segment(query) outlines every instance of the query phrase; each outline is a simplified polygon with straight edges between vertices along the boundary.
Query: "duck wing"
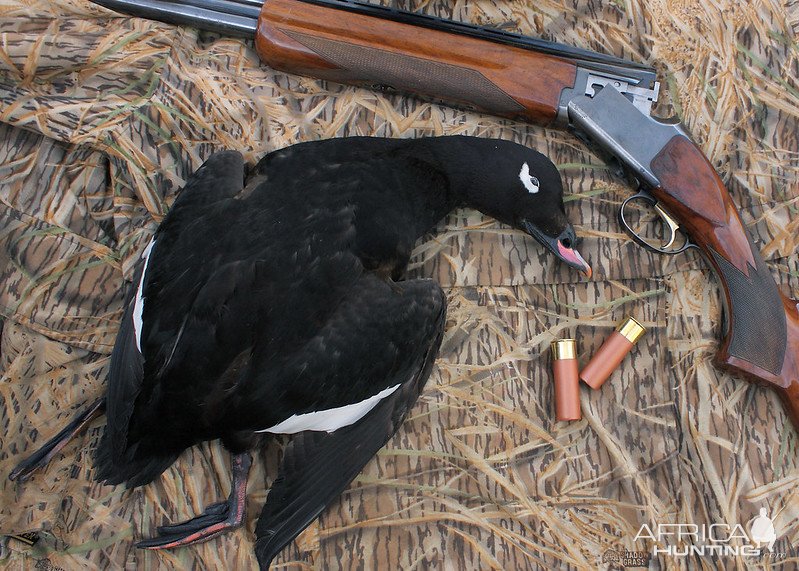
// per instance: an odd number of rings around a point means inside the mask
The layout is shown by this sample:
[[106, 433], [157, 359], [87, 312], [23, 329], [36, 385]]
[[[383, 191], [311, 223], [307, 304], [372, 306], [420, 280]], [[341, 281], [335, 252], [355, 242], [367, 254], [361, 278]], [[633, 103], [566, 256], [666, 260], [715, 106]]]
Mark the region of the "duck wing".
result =
[[[387, 284], [368, 274], [336, 313], [343, 318], [330, 320], [337, 325], [329, 330], [324, 345], [328, 346], [327, 359], [322, 354], [311, 356], [309, 360], [319, 359], [319, 371], [328, 366], [327, 380], [336, 379], [341, 390], [351, 402], [370, 402], [372, 408], [359, 417], [364, 410], [353, 412], [353, 404], [335, 409], [323, 420], [330, 423], [338, 416], [339, 423], [352, 422], [337, 429], [334, 424], [316, 426], [317, 430], [300, 431], [287, 447], [276, 479], [270, 491], [256, 528], [256, 552], [261, 569], [267, 569], [271, 560], [337, 497], [395, 432], [416, 400], [429, 376], [443, 335], [446, 305], [444, 294], [435, 282], [426, 279]], [[296, 431], [302, 429], [302, 423], [313, 427], [316, 412], [295, 416], [298, 424], [292, 427]], [[306, 385], [316, 382], [309, 378]]]
[[[236, 195], [243, 187], [245, 166], [241, 155], [237, 152], [225, 151], [213, 155], [191, 176], [144, 252], [134, 273], [133, 282], [127, 293], [122, 321], [112, 354], [106, 400], [108, 422], [105, 437], [109, 445], [105, 451], [118, 455], [126, 449], [126, 435], [135, 400], [143, 384], [146, 360], [142, 347], [146, 335], [143, 319], [145, 301], [155, 293], [151, 285], [152, 267], [164, 265], [162, 261], [170, 251], [169, 245], [173, 243], [181, 233], [191, 233], [186, 227], [186, 221], [201, 218], [203, 212], [208, 206]], [[181, 320], [171, 320], [167, 318], [159, 320], [159, 324], [178, 323], [173, 331], [162, 333], [161, 338], [179, 339]], [[196, 291], [184, 291], [171, 310], [177, 314], [181, 312], [180, 302], [190, 305]]]

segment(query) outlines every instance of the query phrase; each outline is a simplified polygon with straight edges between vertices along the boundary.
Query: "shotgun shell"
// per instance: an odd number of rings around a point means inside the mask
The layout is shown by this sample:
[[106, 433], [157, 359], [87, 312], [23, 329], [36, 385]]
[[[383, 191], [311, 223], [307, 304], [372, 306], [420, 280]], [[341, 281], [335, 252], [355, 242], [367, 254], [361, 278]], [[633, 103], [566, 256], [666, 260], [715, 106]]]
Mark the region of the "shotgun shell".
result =
[[585, 367], [580, 374], [580, 378], [593, 389], [599, 389], [602, 385], [618, 367], [626, 356], [647, 330], [633, 318], [629, 317], [617, 327], [615, 331], [607, 338]]
[[579, 373], [576, 350], [576, 341], [572, 339], [563, 339], [551, 343], [554, 384], [555, 409], [557, 420], [561, 421], [580, 420], [581, 416], [579, 385]]

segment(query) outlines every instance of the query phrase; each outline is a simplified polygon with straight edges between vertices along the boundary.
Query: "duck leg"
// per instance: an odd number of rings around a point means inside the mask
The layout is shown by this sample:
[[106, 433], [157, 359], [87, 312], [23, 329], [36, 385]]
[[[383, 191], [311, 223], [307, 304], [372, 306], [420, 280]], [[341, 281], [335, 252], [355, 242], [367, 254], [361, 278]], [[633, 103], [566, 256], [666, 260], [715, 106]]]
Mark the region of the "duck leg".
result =
[[205, 541], [242, 525], [244, 521], [246, 501], [246, 487], [252, 459], [248, 452], [233, 455], [231, 460], [233, 476], [232, 488], [229, 496], [226, 501], [213, 504], [206, 509], [203, 514], [185, 522], [169, 525], [157, 527], [158, 536], [138, 542], [136, 547], [148, 549], [163, 549], [189, 545]]
[[100, 398], [89, 407], [76, 416], [67, 426], [28, 457], [17, 465], [8, 476], [10, 480], [18, 480], [22, 482], [28, 479], [35, 470], [48, 464], [53, 457], [77, 434], [83, 430], [90, 422], [105, 411], [105, 398]]

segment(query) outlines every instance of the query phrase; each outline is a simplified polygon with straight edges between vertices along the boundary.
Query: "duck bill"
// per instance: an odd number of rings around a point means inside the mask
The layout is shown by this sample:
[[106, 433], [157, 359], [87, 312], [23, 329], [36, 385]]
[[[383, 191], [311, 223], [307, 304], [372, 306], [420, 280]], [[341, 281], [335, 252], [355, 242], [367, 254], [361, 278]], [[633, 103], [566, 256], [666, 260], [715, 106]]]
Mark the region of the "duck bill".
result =
[[537, 227], [527, 221], [523, 221], [522, 224], [527, 233], [533, 237], [569, 266], [574, 268], [581, 272], [587, 278], [591, 278], [592, 274], [592, 270], [590, 266], [574, 247], [564, 245], [563, 239], [567, 239], [570, 244], [576, 242], [573, 229], [569, 226], [561, 235], [555, 238], [549, 236], [540, 231]]
[[590, 279], [592, 275], [592, 270], [590, 266], [579, 253], [576, 249], [565, 247], [558, 239], [556, 242], [556, 250], [553, 251], [560, 259], [568, 265], [576, 269], [585, 275], [585, 277]]

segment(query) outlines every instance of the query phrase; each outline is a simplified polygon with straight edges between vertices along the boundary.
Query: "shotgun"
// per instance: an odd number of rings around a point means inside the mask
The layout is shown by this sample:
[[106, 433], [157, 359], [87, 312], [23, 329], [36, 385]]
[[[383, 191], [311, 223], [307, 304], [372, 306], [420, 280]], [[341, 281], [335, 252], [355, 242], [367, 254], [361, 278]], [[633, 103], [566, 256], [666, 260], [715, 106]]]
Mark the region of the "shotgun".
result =
[[[273, 69], [384, 91], [403, 92], [538, 125], [568, 129], [620, 165], [638, 190], [623, 202], [619, 213], [620, 223], [639, 245], [660, 253], [675, 254], [694, 247], [701, 250], [721, 282], [725, 307], [724, 337], [715, 359], [717, 366], [756, 382], [772, 385], [779, 392], [795, 425], [799, 429], [799, 304], [781, 292], [748, 233], [722, 180], [680, 123], [650, 116], [660, 88], [654, 69], [616, 57], [543, 40], [351, 0], [95, 0], [108, 8], [154, 19], [253, 38], [260, 58]], [[648, 202], [664, 222], [663, 244], [654, 244], [631, 227], [624, 210], [635, 200]], [[672, 247], [678, 228], [689, 236], [680, 247]]]

